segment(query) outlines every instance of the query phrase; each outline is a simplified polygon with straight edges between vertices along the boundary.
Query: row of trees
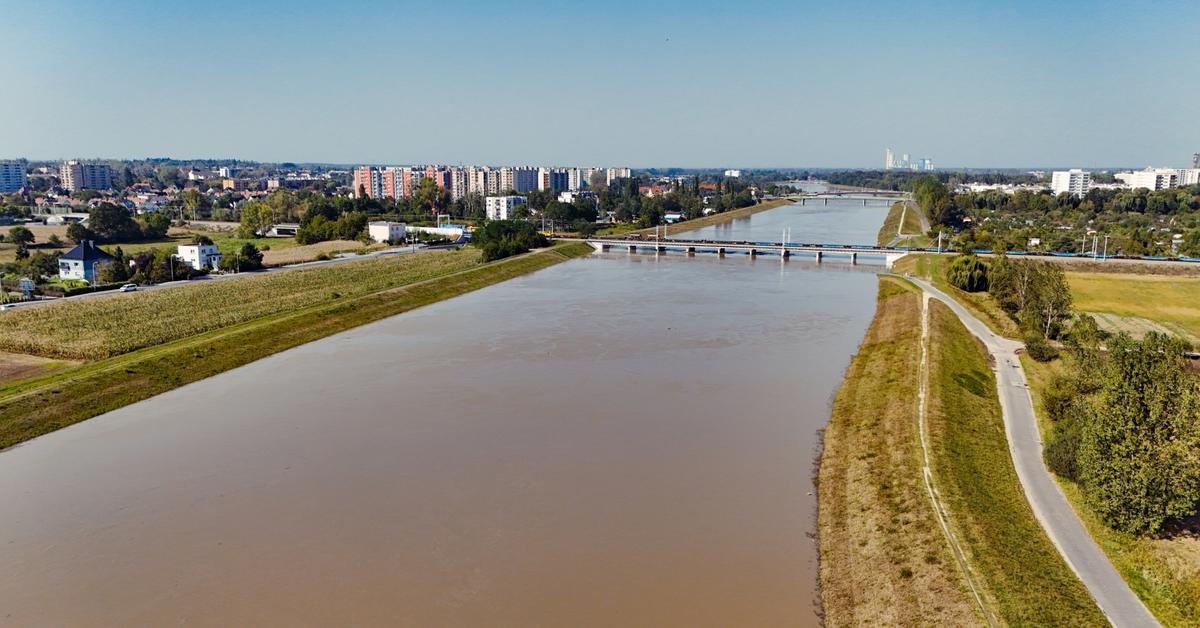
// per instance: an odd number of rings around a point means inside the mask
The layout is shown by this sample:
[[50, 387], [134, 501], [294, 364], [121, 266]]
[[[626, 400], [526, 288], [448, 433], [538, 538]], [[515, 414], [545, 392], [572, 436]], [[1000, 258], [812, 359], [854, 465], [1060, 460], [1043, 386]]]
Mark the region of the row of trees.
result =
[[489, 221], [473, 232], [472, 243], [482, 249], [484, 262], [491, 261], [526, 252], [533, 248], [548, 246], [550, 241], [535, 228], [533, 224], [526, 221], [516, 220]]
[[996, 256], [988, 263], [974, 255], [964, 254], [955, 257], [947, 267], [946, 279], [951, 285], [968, 292], [987, 291], [1007, 314], [1018, 324], [1023, 333], [1031, 357], [1044, 360], [1053, 359], [1055, 352], [1046, 341], [1059, 339], [1071, 314], [1072, 298], [1065, 274], [1060, 265], [1041, 260], [1013, 260], [1003, 255]]
[[110, 203], [101, 203], [90, 211], [87, 227], [80, 223], [74, 223], [68, 226], [67, 233], [68, 238], [76, 242], [91, 240], [101, 243], [118, 242], [127, 242], [143, 240], [159, 240], [165, 238], [171, 223], [169, 217], [158, 212], [135, 216], [133, 211], [123, 206]]

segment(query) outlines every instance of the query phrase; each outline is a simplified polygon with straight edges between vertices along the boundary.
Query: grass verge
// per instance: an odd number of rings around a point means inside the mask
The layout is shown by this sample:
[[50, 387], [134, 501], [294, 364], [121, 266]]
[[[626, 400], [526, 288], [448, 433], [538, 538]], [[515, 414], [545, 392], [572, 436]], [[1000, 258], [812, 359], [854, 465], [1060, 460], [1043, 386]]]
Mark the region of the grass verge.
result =
[[820, 575], [825, 622], [829, 626], [874, 625], [973, 625], [982, 621], [938, 523], [922, 480], [922, 459], [919, 441], [917, 409], [918, 369], [898, 367], [919, 362], [921, 295], [906, 282], [881, 277], [875, 316], [835, 398], [831, 419], [826, 431], [818, 476]]
[[567, 243], [543, 250], [482, 265], [379, 292], [299, 308], [87, 364], [55, 374], [18, 383], [0, 389], [0, 448], [4, 448], [166, 391], [248, 363], [292, 347], [441, 300], [447, 299], [590, 253], [592, 248], [584, 243]]
[[1064, 626], [1099, 626], [1108, 623], [1087, 591], [1061, 557], [1036, 520], [1022, 490], [1012, 464], [988, 354], [948, 307], [936, 301], [930, 303], [930, 372], [928, 426], [933, 455], [933, 473], [957, 536], [963, 543], [987, 603], [1004, 622], [1013, 625]]

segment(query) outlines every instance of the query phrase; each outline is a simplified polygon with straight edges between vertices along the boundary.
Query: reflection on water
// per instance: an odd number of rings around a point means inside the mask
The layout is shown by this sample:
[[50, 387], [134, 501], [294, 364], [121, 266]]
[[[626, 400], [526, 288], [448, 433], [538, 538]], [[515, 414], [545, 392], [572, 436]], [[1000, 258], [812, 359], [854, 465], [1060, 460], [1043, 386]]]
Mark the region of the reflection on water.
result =
[[811, 468], [818, 430], [827, 419], [832, 395], [873, 311], [875, 279], [870, 273], [775, 260], [610, 254], [581, 259], [307, 345], [122, 409], [0, 453], [0, 613], [6, 625], [618, 625], [813, 625], [816, 575]]
[[760, 241], [779, 242], [784, 229], [790, 229], [790, 242], [816, 244], [874, 244], [881, 225], [891, 202], [869, 201], [864, 205], [863, 200], [829, 199], [827, 204], [821, 199], [807, 200], [803, 205], [796, 203], [704, 228], [685, 231], [683, 225], [671, 229], [669, 237], [717, 240]]

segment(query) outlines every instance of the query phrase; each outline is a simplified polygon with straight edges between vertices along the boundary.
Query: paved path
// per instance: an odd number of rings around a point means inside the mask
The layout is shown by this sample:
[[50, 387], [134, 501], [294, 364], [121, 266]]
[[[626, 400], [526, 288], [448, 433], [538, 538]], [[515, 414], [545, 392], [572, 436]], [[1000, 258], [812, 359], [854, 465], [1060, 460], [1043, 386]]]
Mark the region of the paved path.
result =
[[1113, 625], [1119, 628], [1154, 626], [1160, 625], [1116, 571], [1084, 527], [1043, 462], [1041, 441], [1032, 400], [1023, 369], [1016, 353], [1023, 343], [998, 336], [955, 300], [923, 280], [907, 277], [929, 295], [947, 304], [973, 335], [983, 341], [994, 358], [997, 385], [1010, 451], [1016, 471], [1034, 513], [1041, 525], [1067, 562], [1076, 573]]

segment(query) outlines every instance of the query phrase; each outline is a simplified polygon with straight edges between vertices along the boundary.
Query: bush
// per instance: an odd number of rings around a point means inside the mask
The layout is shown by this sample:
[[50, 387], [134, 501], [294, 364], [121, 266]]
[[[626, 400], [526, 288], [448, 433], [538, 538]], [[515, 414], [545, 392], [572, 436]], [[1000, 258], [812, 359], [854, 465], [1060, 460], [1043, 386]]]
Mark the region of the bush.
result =
[[1074, 481], [1078, 480], [1079, 474], [1078, 451], [1082, 437], [1078, 431], [1073, 429], [1065, 432], [1049, 440], [1044, 448], [1043, 457], [1048, 468], [1056, 474]]
[[533, 248], [548, 246], [549, 241], [545, 236], [538, 232], [532, 223], [513, 220], [489, 221], [472, 234], [472, 242], [483, 250], [483, 261], [491, 261], [523, 253]]
[[1030, 334], [1025, 337], [1026, 352], [1035, 360], [1041, 362], [1048, 362], [1056, 359], [1059, 355], [1059, 351], [1043, 338], [1038, 335]]

